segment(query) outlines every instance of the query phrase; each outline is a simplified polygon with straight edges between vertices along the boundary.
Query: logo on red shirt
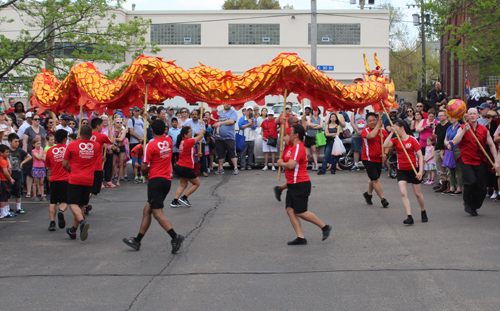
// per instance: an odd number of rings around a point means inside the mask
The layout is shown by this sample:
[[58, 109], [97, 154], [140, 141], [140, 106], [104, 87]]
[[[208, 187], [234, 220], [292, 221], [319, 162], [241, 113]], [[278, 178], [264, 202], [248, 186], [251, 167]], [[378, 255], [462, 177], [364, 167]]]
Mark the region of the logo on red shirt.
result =
[[79, 144], [79, 149], [80, 149], [79, 153], [81, 158], [93, 158], [94, 156], [94, 145], [91, 143], [83, 143], [83, 142]]
[[92, 135], [92, 138], [91, 136], [90, 140], [95, 142], [97, 139], [98, 138], [94, 135]]
[[59, 155], [60, 153], [61, 157], [63, 156], [66, 149], [65, 147], [59, 147], [61, 148], [54, 147], [56, 148], [52, 148], [52, 153], [55, 155]]

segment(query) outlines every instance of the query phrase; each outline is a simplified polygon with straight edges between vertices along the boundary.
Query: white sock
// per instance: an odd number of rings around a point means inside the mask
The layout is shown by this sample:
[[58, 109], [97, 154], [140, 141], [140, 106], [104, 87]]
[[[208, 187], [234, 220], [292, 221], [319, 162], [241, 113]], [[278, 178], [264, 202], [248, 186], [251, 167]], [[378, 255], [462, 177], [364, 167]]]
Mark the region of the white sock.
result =
[[16, 203], [16, 207], [18, 211], [21, 209], [21, 203]]
[[4, 217], [8, 215], [7, 214], [6, 207], [2, 207], [4, 208], [0, 208], [0, 216]]
[[354, 164], [357, 168], [359, 164], [359, 162], [356, 162]]

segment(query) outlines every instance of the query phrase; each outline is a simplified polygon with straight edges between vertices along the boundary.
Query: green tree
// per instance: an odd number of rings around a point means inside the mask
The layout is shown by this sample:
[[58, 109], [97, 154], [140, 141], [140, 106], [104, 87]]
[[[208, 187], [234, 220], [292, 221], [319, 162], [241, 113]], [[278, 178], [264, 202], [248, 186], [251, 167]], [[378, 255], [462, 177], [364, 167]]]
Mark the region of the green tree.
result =
[[[67, 75], [73, 65], [80, 62], [92, 61], [97, 63], [110, 65], [111, 69], [104, 73], [110, 78], [114, 78], [123, 72], [129, 65], [122, 65], [125, 61], [125, 54], [132, 51], [132, 59], [146, 52], [155, 53], [160, 50], [153, 44], [146, 42], [145, 38], [151, 21], [140, 18], [124, 23], [116, 21], [118, 15], [121, 11], [124, 0], [11, 0], [0, 2], [6, 5], [0, 13], [8, 14], [9, 19], [3, 19], [4, 26], [15, 20], [23, 22], [23, 26], [15, 36], [0, 35], [0, 79], [6, 82], [15, 81], [14, 88], [20, 88], [29, 89], [35, 75], [41, 72], [42, 68], [53, 70], [55, 74], [61, 78]], [[5, 82], [1, 87], [5, 90]], [[12, 82], [6, 84], [12, 86]]]
[[222, 10], [238, 10], [243, 9], [250, 10], [265, 9], [263, 10], [270, 9], [281, 9], [281, 7], [278, 0], [226, 0], [222, 6]]
[[[457, 58], [464, 61], [469, 65], [485, 65], [480, 66], [482, 70], [481, 74], [485, 75], [489, 74], [500, 75], [500, 38], [499, 34], [500, 30], [500, 0], [431, 0], [425, 7], [428, 11], [432, 13], [432, 28], [434, 35], [450, 34], [451, 36], [446, 47], [446, 51], [451, 53]], [[459, 25], [453, 25], [449, 23], [449, 19], [456, 17], [460, 20], [463, 19], [463, 23]]]

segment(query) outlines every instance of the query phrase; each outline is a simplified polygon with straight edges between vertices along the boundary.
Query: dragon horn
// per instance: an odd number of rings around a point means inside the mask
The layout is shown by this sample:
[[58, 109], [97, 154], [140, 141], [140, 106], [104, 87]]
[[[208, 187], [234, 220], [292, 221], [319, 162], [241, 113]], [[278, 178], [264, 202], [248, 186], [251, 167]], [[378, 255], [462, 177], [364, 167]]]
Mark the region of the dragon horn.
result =
[[365, 61], [365, 67], [366, 71], [370, 71], [369, 65], [366, 58], [365, 54], [363, 52], [364, 63]]
[[380, 67], [381, 69], [382, 67], [377, 57], [377, 53], [374, 53], [374, 57], [376, 65]]
[[386, 85], [386, 89], [389, 94], [392, 95], [395, 93], [395, 89], [394, 82], [391, 78], [391, 83]]

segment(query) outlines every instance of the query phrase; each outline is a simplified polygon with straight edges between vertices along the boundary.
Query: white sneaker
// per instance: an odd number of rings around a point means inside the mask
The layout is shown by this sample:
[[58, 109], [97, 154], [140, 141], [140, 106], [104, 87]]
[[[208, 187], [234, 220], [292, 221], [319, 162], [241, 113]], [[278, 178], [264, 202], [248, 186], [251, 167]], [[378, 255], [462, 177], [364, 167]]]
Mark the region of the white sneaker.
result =
[[275, 171], [276, 169], [273, 165], [272, 167], [272, 171]]
[[268, 166], [264, 166], [262, 170], [263, 171], [264, 171], [268, 170]]
[[496, 199], [498, 195], [495, 191], [490, 198], [491, 199]]

